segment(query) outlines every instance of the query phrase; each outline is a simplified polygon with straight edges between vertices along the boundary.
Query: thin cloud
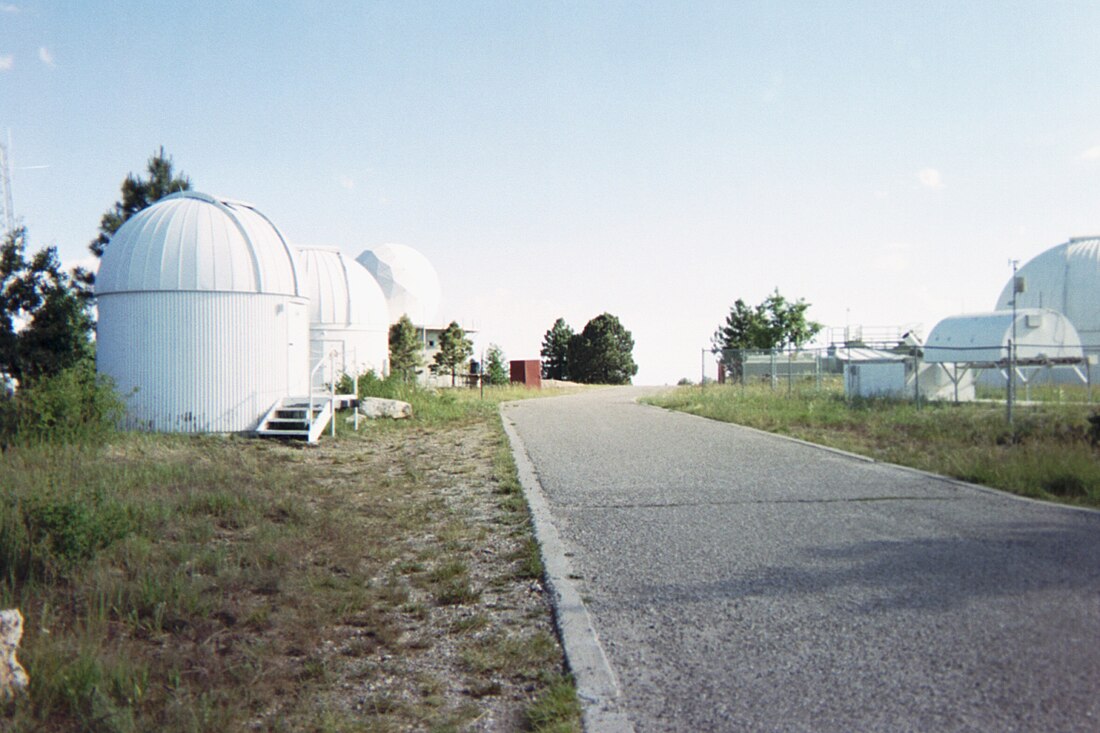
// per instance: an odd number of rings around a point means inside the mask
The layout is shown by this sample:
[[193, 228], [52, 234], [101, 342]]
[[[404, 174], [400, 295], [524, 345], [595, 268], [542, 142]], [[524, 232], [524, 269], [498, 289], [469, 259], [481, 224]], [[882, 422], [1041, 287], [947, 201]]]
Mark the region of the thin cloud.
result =
[[2, 55], [0, 58], [0, 71], [10, 71], [14, 66], [14, 55]]
[[904, 273], [910, 270], [912, 262], [909, 253], [911, 248], [906, 243], [892, 242], [886, 244], [875, 256], [873, 262], [874, 268], [879, 271], [889, 273]]
[[942, 177], [939, 171], [933, 168], [924, 168], [918, 172], [917, 177], [922, 186], [932, 189], [939, 189], [943, 187]]
[[355, 181], [351, 177], [344, 175], [338, 176], [338, 184], [343, 188], [347, 190], [352, 190], [355, 186]]
[[1081, 154], [1081, 159], [1085, 161], [1100, 161], [1100, 145], [1096, 145], [1086, 150]]
[[10, 14], [20, 13], [20, 7], [14, 4], [6, 3], [4, 4], [0, 4], [0, 11]]
[[43, 46], [38, 48], [38, 56], [40, 61], [47, 66], [52, 68], [56, 66], [54, 58], [51, 52], [45, 47]]

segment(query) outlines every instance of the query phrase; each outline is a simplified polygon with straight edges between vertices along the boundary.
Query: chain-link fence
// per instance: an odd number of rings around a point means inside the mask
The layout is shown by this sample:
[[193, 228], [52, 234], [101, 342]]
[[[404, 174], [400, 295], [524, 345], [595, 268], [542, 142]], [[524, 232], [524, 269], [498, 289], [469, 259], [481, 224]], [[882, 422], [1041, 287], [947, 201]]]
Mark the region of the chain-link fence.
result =
[[967, 401], [977, 398], [980, 385], [991, 398], [999, 388], [1004, 390], [1004, 399], [1010, 404], [1018, 399], [1018, 386], [1024, 387], [1023, 400], [1031, 399], [1031, 386], [1038, 384], [1078, 385], [1085, 387], [1088, 403], [1093, 401], [1092, 383], [1099, 376], [1097, 364], [1100, 346], [1084, 346], [1084, 356], [1046, 357], [1046, 353], [1057, 354], [1062, 345], [1028, 343], [1026, 353], [1020, 354], [1009, 344], [970, 344], [963, 346], [939, 347], [896, 341], [888, 347], [854, 343], [796, 349], [750, 349], [702, 350], [701, 384], [767, 385], [774, 390], [812, 387], [819, 389], [843, 384], [845, 395], [860, 397], [887, 396], [901, 399]]

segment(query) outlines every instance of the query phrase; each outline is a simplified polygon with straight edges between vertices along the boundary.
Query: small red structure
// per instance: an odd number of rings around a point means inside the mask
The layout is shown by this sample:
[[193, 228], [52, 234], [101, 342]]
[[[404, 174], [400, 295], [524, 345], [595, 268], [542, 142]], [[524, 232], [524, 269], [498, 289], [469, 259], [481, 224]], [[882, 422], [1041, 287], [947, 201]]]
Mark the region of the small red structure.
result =
[[510, 382], [522, 384], [530, 388], [541, 389], [541, 362], [538, 360], [512, 360], [510, 363]]

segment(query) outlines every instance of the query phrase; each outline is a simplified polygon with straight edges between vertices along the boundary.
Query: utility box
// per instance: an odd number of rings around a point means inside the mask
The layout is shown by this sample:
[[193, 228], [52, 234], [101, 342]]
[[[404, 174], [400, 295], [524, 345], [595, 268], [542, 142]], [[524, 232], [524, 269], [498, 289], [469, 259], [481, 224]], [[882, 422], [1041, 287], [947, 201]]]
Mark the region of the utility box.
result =
[[512, 360], [510, 363], [510, 381], [515, 384], [516, 383], [522, 384], [530, 388], [541, 389], [541, 362], [538, 360]]

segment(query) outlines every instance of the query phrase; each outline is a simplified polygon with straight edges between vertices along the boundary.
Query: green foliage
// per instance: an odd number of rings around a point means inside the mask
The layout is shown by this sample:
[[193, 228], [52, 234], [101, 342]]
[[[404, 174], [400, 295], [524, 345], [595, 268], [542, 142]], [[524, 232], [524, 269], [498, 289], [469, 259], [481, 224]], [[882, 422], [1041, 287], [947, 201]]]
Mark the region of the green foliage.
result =
[[810, 305], [801, 299], [790, 303], [777, 289], [762, 302], [751, 309], [742, 299], [736, 300], [724, 324], [717, 330], [712, 338], [714, 352], [731, 349], [767, 349], [802, 346], [822, 329], [822, 324], [806, 320], [806, 312]]
[[21, 226], [5, 235], [0, 247], [0, 368], [24, 381], [56, 373], [93, 358], [94, 348], [91, 338], [92, 324], [85, 301], [74, 287], [70, 277], [62, 271], [55, 247], [46, 247], [28, 259], [26, 255], [26, 228]]
[[114, 435], [116, 427], [124, 415], [124, 406], [109, 378], [97, 374], [91, 361], [85, 360], [58, 373], [38, 378], [17, 391], [13, 397], [0, 400], [0, 442], [5, 446], [15, 444], [24, 445], [45, 443], [60, 444], [90, 444], [103, 443]]
[[421, 336], [407, 315], [402, 315], [398, 322], [392, 325], [389, 330], [389, 353], [391, 373], [400, 375], [403, 381], [407, 382], [415, 380], [417, 371], [423, 364], [423, 346]]
[[624, 328], [617, 317], [608, 313], [604, 313], [589, 321], [581, 333], [575, 335], [570, 339], [568, 355], [569, 375], [572, 380], [583, 383], [620, 385], [630, 383], [638, 368], [632, 357], [634, 343], [631, 333]]
[[166, 155], [162, 145], [155, 154], [150, 157], [146, 165], [146, 179], [129, 172], [121, 185], [121, 198], [101, 218], [99, 235], [89, 244], [89, 250], [99, 258], [103, 255], [111, 237], [129, 218], [167, 195], [191, 189], [191, 179], [182, 173], [178, 175], [174, 172], [172, 158]]
[[452, 386], [455, 386], [458, 368], [466, 362], [473, 352], [472, 342], [466, 336], [464, 331], [456, 321], [452, 321], [439, 336], [439, 349], [434, 356], [434, 364], [437, 368], [450, 372], [452, 379]]
[[569, 349], [574, 333], [572, 329], [563, 318], [558, 318], [550, 329], [545, 333], [540, 353], [542, 360], [542, 377], [546, 379], [563, 380], [569, 379], [569, 367], [568, 363]]
[[505, 357], [501, 348], [495, 344], [490, 344], [486, 353], [486, 358], [485, 371], [488, 384], [494, 386], [502, 386], [509, 384], [509, 375], [505, 365]]

